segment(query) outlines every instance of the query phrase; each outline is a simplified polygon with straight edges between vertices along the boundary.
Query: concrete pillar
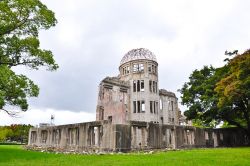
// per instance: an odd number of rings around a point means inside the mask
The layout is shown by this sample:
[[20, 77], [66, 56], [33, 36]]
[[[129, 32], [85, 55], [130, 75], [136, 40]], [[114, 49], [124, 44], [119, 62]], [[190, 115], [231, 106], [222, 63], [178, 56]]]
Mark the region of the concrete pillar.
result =
[[68, 135], [67, 132], [68, 128], [62, 128], [61, 130], [61, 134], [60, 147], [66, 148], [65, 147], [67, 146], [67, 139]]
[[31, 145], [31, 134], [32, 128], [30, 128], [29, 131], [28, 141], [28, 145]]
[[171, 138], [172, 148], [175, 149], [176, 149], [176, 129], [174, 128], [175, 129], [171, 129]]
[[217, 133], [213, 132], [213, 137], [214, 143], [214, 147], [217, 147], [218, 145]]
[[94, 127], [94, 138], [95, 146], [98, 147], [99, 147], [99, 127]]

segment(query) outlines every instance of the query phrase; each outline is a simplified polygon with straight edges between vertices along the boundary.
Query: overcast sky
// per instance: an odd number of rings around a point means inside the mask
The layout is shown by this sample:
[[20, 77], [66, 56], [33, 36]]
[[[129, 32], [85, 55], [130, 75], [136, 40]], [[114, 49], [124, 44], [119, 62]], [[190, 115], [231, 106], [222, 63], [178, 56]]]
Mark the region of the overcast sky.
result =
[[[20, 118], [12, 118], [0, 111], [1, 120], [0, 125], [6, 125], [14, 123], [29, 123], [35, 125], [41, 122], [50, 122], [50, 114], [55, 115], [55, 124], [61, 124], [91, 121], [95, 120], [95, 113], [97, 101], [98, 85], [103, 78], [107, 76], [114, 76], [118, 75], [118, 68], [121, 59], [129, 50], [142, 47], [150, 50], [156, 55], [159, 66], [159, 87], [175, 92], [179, 98], [180, 94], [176, 91], [187, 81], [189, 76], [193, 70], [199, 69], [204, 65], [213, 65], [217, 67], [223, 65], [224, 54], [225, 50], [231, 51], [237, 49], [241, 53], [250, 47], [250, 1], [246, 0], [153, 0], [125, 0], [127, 1], [109, 0], [41, 0], [47, 7], [55, 12], [58, 23], [55, 27], [40, 33], [41, 48], [52, 50], [56, 60], [60, 67], [57, 72], [49, 72], [44, 69], [38, 71], [20, 70], [18, 72], [26, 74], [40, 86], [40, 94], [38, 98], [30, 99], [30, 108], [27, 112], [19, 114]], [[183, 112], [184, 107], [180, 106]]]

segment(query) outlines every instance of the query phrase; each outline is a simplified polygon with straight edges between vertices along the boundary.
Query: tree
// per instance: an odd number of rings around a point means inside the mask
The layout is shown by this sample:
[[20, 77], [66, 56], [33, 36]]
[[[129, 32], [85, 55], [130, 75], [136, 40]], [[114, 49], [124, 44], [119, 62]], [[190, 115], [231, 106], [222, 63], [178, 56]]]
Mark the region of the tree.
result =
[[6, 128], [11, 130], [11, 133], [7, 135], [8, 140], [13, 141], [24, 143], [28, 143], [29, 129], [35, 126], [33, 126], [29, 124], [30, 125], [20, 124], [13, 124], [9, 126], [6, 126]]
[[10, 110], [7, 110], [6, 107], [11, 106], [19, 107], [22, 111], [26, 111], [28, 108], [27, 97], [37, 97], [39, 93], [39, 88], [28, 78], [24, 75], [17, 75], [13, 70], [14, 67], [19, 66], [25, 66], [29, 68], [37, 70], [40, 67], [44, 66], [51, 71], [55, 70], [59, 67], [55, 62], [52, 52], [48, 50], [41, 49], [38, 35], [40, 30], [46, 30], [54, 26], [57, 22], [53, 12], [38, 0], [1, 0], [0, 3], [0, 110], [3, 110], [11, 115], [15, 115], [17, 113]]
[[229, 60], [227, 65], [228, 69], [226, 74], [218, 83], [217, 81], [215, 91], [218, 95], [218, 106], [220, 113], [223, 118], [223, 120], [227, 122], [232, 125], [242, 128], [246, 131], [250, 139], [250, 50], [247, 51], [240, 55], [236, 55], [233, 59]]
[[12, 134], [12, 130], [4, 126], [0, 126], [0, 142], [5, 142], [7, 140], [8, 136], [8, 135]]
[[0, 142], [10, 141], [13, 142], [28, 143], [29, 129], [34, 126], [30, 125], [20, 124], [13, 124], [9, 126], [0, 126]]
[[227, 63], [223, 67], [217, 68], [205, 66], [203, 69], [193, 71], [189, 78], [189, 82], [186, 82], [180, 90], [181, 96], [182, 104], [187, 106], [188, 108], [184, 113], [186, 117], [190, 120], [197, 121], [205, 127], [214, 127], [222, 121], [226, 124], [236, 126], [243, 129], [247, 134], [250, 139], [250, 122], [249, 124], [250, 112], [249, 108], [250, 100], [250, 51], [248, 50], [241, 55], [237, 55], [231, 59], [227, 59]]
[[188, 110], [184, 112], [185, 116], [190, 120], [192, 119], [200, 125], [202, 125], [205, 127], [214, 127], [217, 123], [218, 125], [219, 121], [217, 113], [217, 99], [218, 101], [217, 95], [214, 90], [216, 84], [219, 80], [221, 75], [225, 72], [226, 68], [220, 68], [216, 69], [213, 67], [204, 66], [204, 68], [200, 70], [196, 70], [191, 74], [189, 78], [189, 82], [185, 83], [181, 90], [179, 90], [182, 95], [181, 97], [182, 103], [182, 104], [187, 106]]

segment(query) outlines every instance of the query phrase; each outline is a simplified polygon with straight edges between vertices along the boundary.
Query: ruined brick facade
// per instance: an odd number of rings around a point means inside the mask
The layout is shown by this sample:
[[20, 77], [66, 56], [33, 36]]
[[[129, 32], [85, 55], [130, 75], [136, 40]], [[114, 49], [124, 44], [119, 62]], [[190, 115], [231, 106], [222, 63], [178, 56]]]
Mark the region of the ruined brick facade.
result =
[[112, 124], [127, 124], [131, 121], [150, 122], [158, 124], [177, 125], [179, 124], [178, 109], [177, 99], [175, 94], [164, 89], [159, 89], [158, 70], [158, 64], [155, 55], [150, 51], [141, 47], [140, 49], [134, 49], [128, 52], [122, 59], [119, 68], [119, 75], [116, 77], [107, 77], [100, 83], [97, 108], [96, 113], [96, 120], [112, 120]]

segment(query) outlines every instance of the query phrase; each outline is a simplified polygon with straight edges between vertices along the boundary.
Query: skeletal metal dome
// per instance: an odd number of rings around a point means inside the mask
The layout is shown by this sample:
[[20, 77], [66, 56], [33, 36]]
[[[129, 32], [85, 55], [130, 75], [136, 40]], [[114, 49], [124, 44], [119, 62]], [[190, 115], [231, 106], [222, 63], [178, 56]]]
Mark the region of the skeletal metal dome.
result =
[[121, 65], [133, 60], [145, 59], [154, 61], [158, 61], [156, 59], [156, 57], [152, 52], [147, 49], [143, 48], [139, 48], [137, 49], [133, 49], [129, 51], [129, 52], [125, 54], [120, 63], [120, 65]]

